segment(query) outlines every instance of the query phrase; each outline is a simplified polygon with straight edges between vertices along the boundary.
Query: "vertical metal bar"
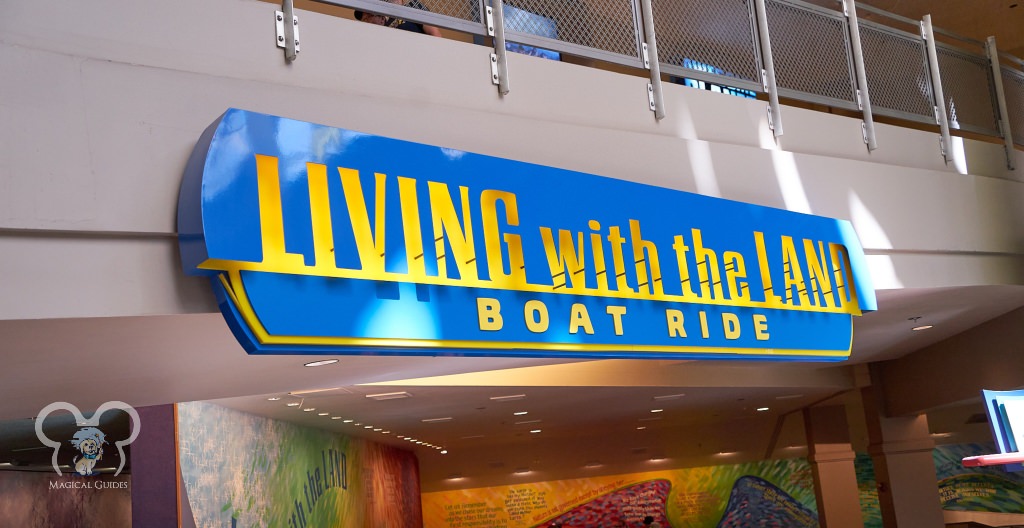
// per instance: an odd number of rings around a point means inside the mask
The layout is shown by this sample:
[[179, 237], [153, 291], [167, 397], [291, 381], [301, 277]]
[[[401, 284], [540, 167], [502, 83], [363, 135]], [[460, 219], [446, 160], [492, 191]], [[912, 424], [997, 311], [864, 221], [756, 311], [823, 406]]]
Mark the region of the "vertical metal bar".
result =
[[999, 126], [1000, 132], [1004, 140], [1004, 146], [1006, 153], [1007, 166], [1009, 170], [1015, 170], [1014, 156], [1015, 152], [1010, 123], [1010, 119], [1006, 103], [998, 52], [994, 36], [989, 36], [986, 41], [986, 47], [990, 62], [996, 94], [997, 104], [999, 115]]
[[285, 53], [285, 58], [287, 62], [292, 62], [297, 58], [295, 31], [294, 16], [293, 0], [283, 0], [282, 5], [282, 9], [284, 16]]
[[[634, 25], [633, 29], [634, 31], [636, 50], [637, 55], [643, 61], [645, 49], [645, 42], [643, 37], [644, 33], [643, 26], [643, 18], [642, 9], [639, 4], [641, 0], [631, 0], [630, 3]], [[643, 67], [647, 68], [650, 67], [646, 65]]]
[[847, 16], [858, 89], [858, 103], [862, 111], [864, 130], [864, 138], [869, 152], [877, 149], [877, 145], [871, 103], [862, 47], [859, 30], [859, 22], [856, 10], [856, 0], [844, 0], [844, 10]]
[[948, 119], [944, 94], [942, 88], [933, 30], [930, 15], [925, 15], [922, 20], [922, 27], [926, 48], [932, 86], [932, 91], [935, 101], [935, 111], [937, 123], [940, 127], [941, 139], [940, 145], [942, 154], [947, 163], [952, 156], [952, 150]]
[[494, 23], [494, 47], [497, 60], [497, 65], [499, 80], [498, 85], [499, 93], [503, 96], [508, 94], [510, 90], [509, 85], [506, 48], [504, 32], [503, 0], [492, 0], [493, 15]]
[[650, 60], [650, 69], [649, 69], [654, 101], [654, 109], [656, 121], [665, 118], [665, 112], [659, 59], [656, 41], [653, 14], [653, 10], [651, 0], [640, 0], [642, 13], [644, 34]]
[[774, 68], [768, 28], [765, 0], [754, 0], [757, 21], [758, 33], [764, 68], [763, 76], [769, 98], [769, 105], [772, 129], [775, 137], [783, 136], [783, 129]]

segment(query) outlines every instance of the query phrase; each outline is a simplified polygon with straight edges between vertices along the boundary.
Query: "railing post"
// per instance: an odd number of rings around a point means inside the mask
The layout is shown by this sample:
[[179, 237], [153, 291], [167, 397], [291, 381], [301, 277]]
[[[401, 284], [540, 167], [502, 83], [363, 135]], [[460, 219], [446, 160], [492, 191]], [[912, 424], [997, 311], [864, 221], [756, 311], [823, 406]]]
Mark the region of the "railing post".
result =
[[952, 155], [952, 150], [948, 119], [944, 94], [942, 88], [934, 36], [930, 15], [925, 15], [921, 21], [922, 35], [925, 42], [935, 105], [934, 109], [937, 123], [940, 127], [940, 150], [947, 164]]
[[292, 62], [297, 58], [297, 54], [300, 50], [299, 40], [298, 21], [297, 16], [294, 15], [293, 0], [282, 0], [282, 10], [275, 12], [276, 36], [277, 46], [284, 49], [286, 62]]
[[664, 101], [659, 58], [656, 40], [652, 5], [651, 0], [640, 0], [646, 51], [646, 56], [642, 58], [650, 73], [650, 83], [648, 87], [650, 96], [651, 110], [654, 111], [656, 120], [662, 120], [665, 116]]
[[1015, 170], [1014, 153], [1015, 152], [1010, 123], [1010, 119], [1006, 103], [998, 52], [994, 36], [989, 36], [986, 41], [986, 49], [989, 59], [995, 88], [999, 118], [999, 130], [1004, 142], [1008, 170]]
[[754, 0], [759, 40], [764, 68], [762, 75], [762, 80], [769, 97], [769, 108], [770, 126], [775, 137], [783, 136], [783, 129], [772, 54], [768, 28], [765, 0]]
[[843, 0], [844, 13], [847, 17], [852, 50], [856, 75], [858, 107], [862, 110], [863, 122], [863, 137], [869, 152], [877, 149], [877, 145], [874, 126], [872, 109], [859, 29], [859, 23], [855, 0]]
[[494, 53], [490, 53], [492, 78], [492, 83], [498, 86], [499, 94], [503, 96], [508, 94], [510, 90], [509, 85], [504, 29], [503, 4], [502, 0], [492, 0], [492, 6], [486, 8], [485, 23], [487, 27], [487, 34], [493, 37]]

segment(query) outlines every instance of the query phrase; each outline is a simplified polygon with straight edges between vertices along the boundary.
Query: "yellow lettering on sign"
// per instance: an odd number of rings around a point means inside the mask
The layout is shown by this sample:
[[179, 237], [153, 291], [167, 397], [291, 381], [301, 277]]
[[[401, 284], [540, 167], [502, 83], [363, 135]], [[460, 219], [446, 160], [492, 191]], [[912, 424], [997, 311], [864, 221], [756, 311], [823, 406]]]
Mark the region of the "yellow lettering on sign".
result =
[[768, 331], [767, 316], [760, 314], [755, 314], [753, 317], [755, 336], [757, 340], [767, 340], [771, 337]]
[[[527, 285], [521, 236], [515, 234], [501, 233], [498, 226], [498, 203], [504, 204], [508, 226], [519, 226], [519, 219], [515, 194], [494, 190], [486, 190], [481, 193], [481, 208], [483, 231], [489, 275], [496, 286], [514, 289]], [[503, 255], [508, 254], [509, 272], [505, 272]], [[502, 250], [502, 240], [505, 244], [505, 251]]]
[[593, 335], [594, 333], [593, 327], [586, 306], [580, 303], [574, 303], [572, 306], [570, 318], [569, 329], [569, 334], [576, 334], [581, 327], [586, 334]]
[[[385, 174], [375, 173], [374, 225], [371, 229], [368, 210], [361, 184], [358, 171], [344, 168], [338, 168], [340, 175], [357, 251], [364, 271], [371, 273], [383, 273], [385, 260]], [[325, 187], [323, 192], [325, 207], [329, 204]], [[329, 222], [329, 209], [323, 213]]]
[[792, 238], [788, 236], [781, 236], [783, 260], [783, 268], [784, 274], [786, 295], [785, 300], [786, 304], [793, 304], [793, 290], [796, 290], [799, 307], [805, 307], [809, 305], [809, 299], [807, 293], [807, 288], [804, 280], [801, 263], [793, 242]]
[[567, 230], [559, 230], [559, 244], [556, 250], [551, 228], [541, 227], [540, 232], [551, 276], [554, 289], [585, 287], [583, 236], [583, 232], [578, 232], [578, 247], [573, 240], [573, 233]]
[[[639, 291], [646, 291], [653, 295], [663, 295], [659, 257], [655, 244], [642, 238], [639, 221], [630, 219], [630, 233]], [[648, 275], [648, 264], [650, 269], [650, 275]]]
[[709, 331], [706, 312], [704, 311], [700, 311], [699, 316], [701, 331], [702, 338], [706, 339], [709, 338]]
[[615, 334], [621, 336], [623, 333], [622, 317], [626, 312], [626, 306], [606, 306], [606, 313], [612, 316], [614, 329]]
[[409, 278], [415, 281], [422, 281], [427, 277], [426, 272], [422, 230], [420, 219], [418, 196], [416, 188], [416, 180], [401, 176], [397, 178], [399, 187], [399, 198], [401, 206], [403, 232], [404, 236]]
[[726, 251], [723, 255], [725, 267], [726, 282], [729, 292], [730, 300], [749, 301], [750, 297], [748, 282], [744, 280], [738, 280], [746, 278], [746, 267], [742, 255], [736, 252]]
[[279, 266], [284, 268], [301, 267], [305, 265], [303, 255], [287, 253], [285, 246], [284, 229], [278, 163], [277, 157], [256, 154], [258, 195], [263, 256], [262, 263], [268, 266]]
[[480, 330], [485, 331], [497, 331], [502, 329], [503, 325], [503, 320], [500, 311], [500, 303], [497, 299], [489, 298], [477, 298], [478, 322]]
[[524, 310], [524, 317], [527, 328], [530, 332], [537, 333], [543, 333], [549, 328], [549, 317], [547, 307], [542, 301], [536, 300], [530, 300], [525, 303]]
[[459, 187], [461, 200], [462, 220], [458, 217], [447, 185], [435, 182], [428, 182], [428, 187], [439, 276], [450, 277], [448, 270], [445, 240], [447, 240], [452, 250], [452, 258], [455, 262], [461, 280], [478, 280], [475, 248], [472, 229], [468, 188], [464, 186]]
[[687, 337], [683, 324], [684, 316], [680, 310], [670, 309], [666, 309], [666, 320], [669, 337]]
[[741, 335], [741, 331], [738, 316], [732, 313], [724, 312], [722, 314], [722, 320], [725, 339], [732, 340], [738, 339]]

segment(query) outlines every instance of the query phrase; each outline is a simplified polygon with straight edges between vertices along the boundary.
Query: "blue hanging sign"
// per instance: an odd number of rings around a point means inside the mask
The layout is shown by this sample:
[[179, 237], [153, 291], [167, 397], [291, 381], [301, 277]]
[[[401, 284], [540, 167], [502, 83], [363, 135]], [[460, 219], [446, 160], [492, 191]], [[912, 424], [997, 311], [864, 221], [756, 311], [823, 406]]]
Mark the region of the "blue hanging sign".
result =
[[852, 340], [852, 317], [876, 308], [859, 240], [848, 222], [714, 198], [576, 172], [393, 139], [231, 108], [204, 132], [189, 161], [180, 195], [178, 225], [185, 272], [209, 276], [228, 324], [247, 352], [266, 354], [367, 354], [635, 358], [841, 360], [848, 357]]

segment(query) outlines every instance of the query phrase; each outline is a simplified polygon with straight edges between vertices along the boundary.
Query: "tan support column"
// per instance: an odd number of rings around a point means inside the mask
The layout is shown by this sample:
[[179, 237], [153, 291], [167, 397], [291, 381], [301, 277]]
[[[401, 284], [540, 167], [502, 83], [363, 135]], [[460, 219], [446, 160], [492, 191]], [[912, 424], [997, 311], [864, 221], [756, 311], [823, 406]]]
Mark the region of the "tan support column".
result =
[[845, 406], [830, 406], [826, 407], [804, 409], [803, 415], [808, 447], [808, 459], [811, 465], [818, 511], [819, 523], [822, 528], [863, 528], [863, 522], [859, 499], [859, 493], [854, 464], [855, 454], [850, 443]]
[[879, 502], [884, 528], [930, 528], [945, 526], [933, 456], [934, 442], [930, 435], [926, 414], [903, 417], [888, 417], [883, 409], [884, 394], [875, 368], [871, 368], [872, 385], [861, 388], [869, 441], [868, 451], [872, 458], [878, 489]]

